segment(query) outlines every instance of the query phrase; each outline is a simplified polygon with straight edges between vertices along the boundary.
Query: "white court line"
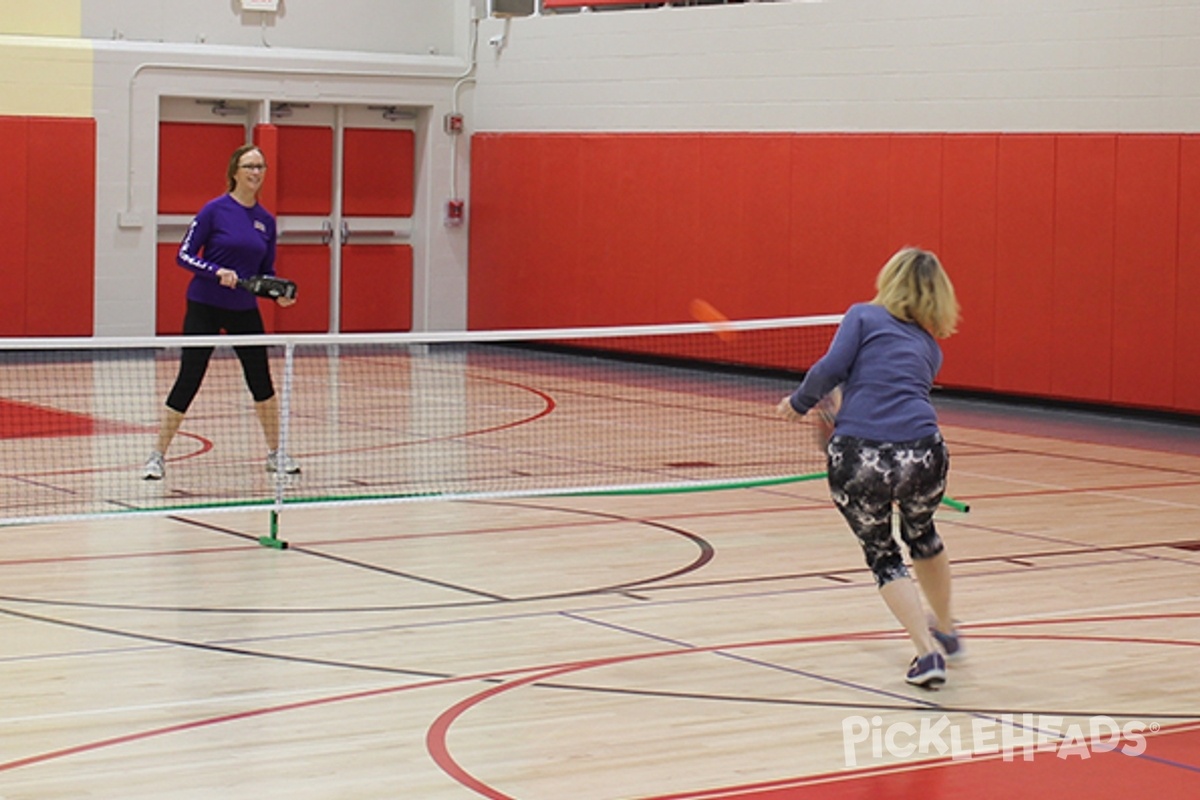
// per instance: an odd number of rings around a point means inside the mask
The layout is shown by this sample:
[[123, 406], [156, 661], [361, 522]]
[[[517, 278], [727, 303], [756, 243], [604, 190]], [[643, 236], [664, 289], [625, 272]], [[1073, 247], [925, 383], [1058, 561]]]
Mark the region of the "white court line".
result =
[[[980, 621], [974, 620], [967, 623], [970, 627], [982, 627], [1073, 616], [1091, 616], [1101, 614], [1111, 614], [1115, 612], [1129, 612], [1134, 610], [1192, 602], [1200, 603], [1200, 594], [1181, 597], [1140, 602], [1052, 611], [1009, 617], [1003, 617]], [[1074, 622], [1084, 622], [1084, 620], [1075, 620], [1065, 619], [1062, 624], [1070, 624]]]
[[[1081, 495], [1094, 495], [1150, 505], [1156, 505], [1174, 508], [1200, 509], [1200, 503], [1191, 503], [1163, 500], [1126, 495], [1118, 492], [1082, 488], [1015, 478], [999, 477], [992, 475], [954, 468], [951, 474], [967, 476], [981, 480], [997, 483], [1003, 483], [1012, 484], [1034, 488], [1068, 492]], [[1163, 487], [1148, 485], [1145, 489], [1158, 489]]]

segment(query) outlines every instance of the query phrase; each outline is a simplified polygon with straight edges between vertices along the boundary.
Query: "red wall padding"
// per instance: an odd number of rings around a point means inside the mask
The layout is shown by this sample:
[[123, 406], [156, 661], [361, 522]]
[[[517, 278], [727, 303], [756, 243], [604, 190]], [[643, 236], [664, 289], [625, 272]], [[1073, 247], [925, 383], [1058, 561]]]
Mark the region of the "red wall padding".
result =
[[[530, 146], [527, 155], [531, 164], [536, 163], [538, 170], [535, 180], [530, 181], [531, 189], [513, 197], [512, 202], [526, 212], [537, 214], [538, 249], [553, 268], [571, 276], [576, 283], [570, 285], [569, 292], [556, 299], [547, 293], [553, 286], [525, 283], [531, 294], [520, 301], [547, 311], [558, 324], [576, 314], [580, 314], [586, 302], [579, 289], [581, 283], [590, 279], [586, 267], [594, 248], [605, 246], [602, 235], [584, 223], [578, 203], [573, 206], [539, 203], [538, 196], [552, 196], [559, 184], [573, 184], [580, 187], [580, 191], [593, 191], [603, 187], [582, 187], [584, 171], [584, 147], [577, 137], [555, 137], [540, 140], [531, 136], [527, 141]], [[518, 239], [509, 239], [505, 246], [515, 257], [511, 265], [519, 273], [528, 267], [521, 263], [521, 248]], [[527, 154], [521, 149], [521, 159], [504, 167], [520, 169]]]
[[733, 318], [836, 312], [873, 295], [874, 275], [899, 246], [916, 245], [937, 250], [954, 279], [965, 312], [957, 335], [944, 343], [948, 361], [939, 380], [951, 387], [1171, 410], [1200, 412], [1200, 325], [1194, 312], [1200, 298], [1200, 138], [1176, 135], [1056, 134], [478, 134], [473, 138], [469, 324], [472, 329], [628, 324], [687, 320], [689, 299], [702, 296]]
[[0, 336], [90, 336], [93, 332], [95, 225], [95, 123], [93, 119], [21, 117], [4, 117], [0, 119], [0, 144], [5, 155], [0, 174], [4, 189], [0, 194], [0, 211], [3, 221], [3, 247], [6, 259], [0, 271]]
[[0, 217], [4, 222], [0, 230], [0, 241], [9, 259], [0, 270], [0, 336], [25, 336], [26, 308], [28, 228], [28, 121], [23, 117], [0, 117], [0, 151], [6, 155], [0, 162], [0, 185], [6, 188], [0, 192]]
[[1173, 303], [1163, 304], [1163, 298], [1175, 298], [1179, 205], [1179, 141], [1176, 137], [1125, 135], [1117, 137], [1115, 201], [1112, 342], [1113, 400], [1122, 404], [1170, 407], [1174, 397], [1174, 381], [1176, 310]]
[[415, 136], [412, 130], [362, 129], [350, 128], [344, 131], [343, 179], [345, 215], [411, 217], [413, 213], [414, 195]]
[[[1176, 326], [1174, 336], [1175, 350], [1173, 407], [1200, 413], [1200, 332], [1200, 255], [1200, 136], [1184, 136], [1180, 145], [1179, 243], [1176, 288], [1174, 303]], [[1172, 298], [1162, 297], [1161, 302], [1165, 308], [1171, 308]]]
[[412, 330], [412, 291], [413, 251], [410, 245], [351, 245], [344, 246], [342, 262], [341, 330], [348, 333], [371, 332], [396, 332]]
[[943, 229], [942, 206], [943, 171], [942, 166], [943, 138], [937, 135], [908, 135], [888, 136], [890, 146], [887, 161], [888, 194], [889, 200], [887, 227], [888, 241], [904, 245], [921, 246], [940, 253], [940, 237]]
[[971, 263], [974, 268], [955, 272], [956, 293], [973, 299], [970, 313], [961, 320], [957, 334], [944, 343], [945, 362], [939, 380], [950, 384], [987, 385], [992, 381], [996, 355], [996, 260], [998, 185], [997, 175], [998, 135], [969, 135], [945, 138], [941, 150], [941, 216], [937, 252], [947, 265]]
[[[788, 161], [791, 142], [788, 136], [764, 134], [747, 136], [725, 135], [698, 137], [698, 163], [727, 163], [731, 168], [722, 172], [698, 171], [698, 193], [693, 201], [697, 224], [694, 233], [698, 255], [693, 268], [698, 279], [693, 294], [718, 306], [730, 318], [746, 316], [762, 301], [781, 309], [787, 308], [787, 299], [782, 297], [764, 298], [758, 280], [763, 273], [760, 269], [731, 270], [728, 266], [741, 263], [759, 265], [786, 262], [790, 247], [789, 239], [773, 234], [788, 227], [789, 210], [786, 204], [771, 202], [771, 198], [788, 195], [790, 188], [791, 174], [774, 166]], [[683, 310], [666, 306], [663, 315], [683, 318]], [[704, 203], [703, 198], [710, 194], [723, 198], [722, 203]], [[669, 289], [661, 293], [667, 298], [673, 296]]]
[[[1048, 135], [1004, 135], [997, 139], [995, 272], [992, 334], [996, 345], [991, 379], [968, 385], [1034, 396], [1048, 396], [1051, 392], [1053, 362], [1049, 354], [1048, 330], [1054, 307], [1053, 287], [1055, 175], [1055, 138]], [[986, 314], [964, 284], [959, 292], [964, 308], [963, 330], [968, 329], [979, 314]], [[975, 356], [970, 350], [951, 350], [953, 339], [946, 343], [946, 352], [957, 360]]]
[[763, 294], [778, 293], [790, 298], [790, 308], [782, 309], [782, 315], [826, 314], [840, 311], [864, 296], [881, 264], [880, 255], [888, 250], [889, 183], [879, 178], [889, 175], [889, 140], [883, 135], [813, 136], [793, 137], [791, 172], [793, 177], [791, 194], [774, 200], [790, 210], [790, 227], [764, 234], [772, 236], [790, 236], [790, 257], [787, 261], [758, 265]]
[[159, 128], [158, 208], [159, 214], [179, 214], [194, 215], [204, 203], [228, 190], [226, 172], [231, 154], [245, 142], [245, 130], [243, 124], [161, 122]]
[[1116, 136], [1107, 135], [1065, 135], [1057, 137], [1056, 158], [1055, 239], [1052, 288], [1053, 296], [1052, 315], [1044, 328], [1046, 353], [1051, 361], [1051, 392], [1059, 397], [1090, 401], [1106, 401], [1112, 398], [1111, 372], [1113, 320], [1114, 212]]

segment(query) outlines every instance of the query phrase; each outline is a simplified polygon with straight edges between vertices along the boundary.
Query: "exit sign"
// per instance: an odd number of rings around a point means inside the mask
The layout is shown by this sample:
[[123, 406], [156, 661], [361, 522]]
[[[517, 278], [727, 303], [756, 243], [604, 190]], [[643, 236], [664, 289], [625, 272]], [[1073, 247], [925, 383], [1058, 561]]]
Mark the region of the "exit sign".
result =
[[243, 11], [251, 11], [274, 12], [278, 10], [278, 4], [279, 0], [241, 0]]

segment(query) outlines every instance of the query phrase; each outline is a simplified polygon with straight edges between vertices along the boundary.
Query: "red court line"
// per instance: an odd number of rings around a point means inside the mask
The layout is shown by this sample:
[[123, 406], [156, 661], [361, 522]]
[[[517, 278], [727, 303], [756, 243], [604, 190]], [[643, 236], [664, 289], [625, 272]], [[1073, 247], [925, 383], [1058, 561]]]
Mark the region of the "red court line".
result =
[[[887, 638], [898, 635], [895, 631], [877, 632], [807, 637], [795, 639], [697, 647], [602, 658], [554, 668], [497, 685], [459, 701], [440, 715], [430, 728], [426, 738], [427, 749], [433, 759], [450, 777], [489, 800], [515, 800], [508, 795], [478, 779], [458, 763], [450, 751], [446, 740], [450, 728], [465, 712], [504, 692], [571, 673], [582, 672], [601, 667], [667, 657], [793, 644], [811, 644], [829, 641], [848, 641], [856, 639]], [[735, 787], [725, 791], [734, 793], [711, 795], [715, 798], [766, 800], [784, 800], [788, 798], [813, 798], [817, 800], [832, 800], [836, 798], [918, 797], [933, 798], [941, 797], [941, 788], [928, 786], [921, 788], [879, 787], [872, 791], [859, 792], [857, 784], [852, 783], [852, 793], [808, 795], [790, 794], [747, 794], [745, 788]], [[1155, 615], [1146, 614], [1022, 621], [999, 623], [998, 627], [1088, 622], [1186, 618], [1200, 618], [1200, 612], [1181, 612], [1173, 614]], [[1131, 640], [1111, 636], [1055, 635], [1040, 637], [1035, 633], [1016, 638], [1048, 638], [1061, 641], [1109, 642], [1126, 643]], [[1137, 643], [1173, 646], [1200, 647], [1200, 641], [1157, 639], [1140, 639]], [[1029, 785], [1020, 782], [1005, 786], [1003, 797], [1020, 796]], [[692, 797], [708, 797], [707, 793], [649, 797], [644, 800], [681, 800]], [[902, 766], [885, 775], [908, 776], [912, 767]], [[1055, 780], [1064, 779], [1064, 787], [1070, 788], [1075, 783], [1058, 773], [1054, 773]], [[964, 789], [964, 793], [945, 797], [982, 797]], [[1005, 634], [990, 634], [987, 638], [1005, 638]], [[1112, 760], [1126, 768], [1129, 762]], [[1179, 778], [1178, 772], [1173, 770], [1169, 776]], [[1120, 759], [1129, 759], [1133, 757], [1121, 754]], [[1098, 796], [1089, 792], [1080, 797]], [[937, 711], [937, 706], [931, 706], [930, 711]], [[1106, 785], [1101, 779], [1097, 786]], [[785, 790], [792, 793], [795, 787]], [[988, 627], [982, 623], [977, 628]], [[1043, 794], [1039, 785], [1038, 794]], [[1186, 796], [1193, 798], [1194, 792]]]
[[[16, 479], [40, 478], [60, 476], [125, 472], [130, 470], [130, 465], [115, 465], [106, 467], [91, 467], [72, 469], [46, 470], [17, 473], [5, 473], [1, 477]], [[199, 449], [182, 455], [167, 458], [168, 464], [196, 457], [210, 451], [214, 448], [212, 441], [201, 436], [183, 431], [179, 431], [178, 437], [191, 439], [199, 443]], [[149, 429], [142, 427], [133, 427], [126, 431], [121, 431], [118, 433], [149, 433]], [[93, 434], [110, 433], [114, 431], [93, 431]]]
[[0, 763], [0, 772], [7, 771], [125, 744], [156, 738], [161, 736], [264, 716], [336, 703], [387, 695], [405, 691], [445, 685], [470, 680], [481, 680], [481, 676], [466, 676], [459, 678], [441, 679], [332, 696], [261, 708], [213, 717], [107, 738]]
[[[379, 697], [421, 689], [517, 677], [466, 698], [439, 715], [427, 733], [426, 742], [429, 753], [443, 770], [460, 781], [469, 781], [473, 788], [492, 800], [514, 800], [473, 777], [455, 761], [447, 746], [446, 735], [454, 721], [468, 710], [494, 695], [561, 675], [612, 665], [652, 659], [743, 649], [895, 637], [901, 635], [895, 631], [868, 631], [726, 644], [648, 652], [533, 667], [515, 668], [443, 678], [341, 694], [210, 717], [78, 744], [0, 763], [0, 773], [121, 745], [242, 720], [345, 702]], [[1084, 618], [1080, 621], [1117, 621], [1133, 619], [1200, 618], [1200, 611], [1162, 615], [1132, 615]], [[1074, 621], [1071, 617], [999, 624], [1065, 624]], [[1158, 644], [1200, 646], [1200, 642], [1156, 640]], [[742, 793], [729, 798], [767, 799]], [[1173, 795], [1161, 795], [1155, 800], [1175, 800]], [[1091, 637], [1077, 635], [1076, 640], [1089, 641]], [[828, 800], [839, 795], [828, 795], [819, 800]], [[776, 795], [775, 800], [793, 795]], [[968, 793], [955, 797], [976, 797]], [[847, 798], [861, 795], [840, 795]]]
[[1011, 761], [997, 756], [955, 761], [944, 760], [825, 775], [697, 792], [646, 797], [641, 800], [877, 800], [881, 798], [1008, 800], [1015, 797], [1096, 798], [1152, 797], [1156, 800], [1194, 800], [1200, 790], [1200, 766], [1194, 762], [1200, 747], [1200, 728], [1188, 724], [1147, 736], [1146, 753], [1156, 758], [1181, 763], [1186, 767], [1168, 766], [1146, 758], [1114, 751], [1060, 756], [1053, 753], [1037, 753], [1026, 761], [1018, 750]]
[[507, 430], [530, 424], [554, 412], [558, 405], [551, 395], [531, 386], [506, 380], [475, 376], [471, 376], [476, 380], [504, 385], [524, 391], [541, 399], [543, 403], [542, 409], [532, 414], [484, 428], [471, 429], [455, 433], [402, 442], [393, 442], [365, 447], [320, 451], [308, 451], [297, 454], [308, 457], [357, 453], [375, 452], [447, 441], [453, 441]]
[[[146, 427], [100, 420], [87, 416], [0, 398], [0, 439], [142, 433], [148, 432]], [[509, 386], [531, 394], [542, 400], [543, 408], [530, 415], [488, 427], [407, 442], [396, 442], [366, 447], [339, 450], [306, 452], [297, 454], [308, 457], [382, 451], [404, 447], [468, 438], [502, 431], [530, 424], [552, 413], [558, 407], [552, 396], [531, 386], [504, 380], [475, 376], [476, 380]], [[7, 477], [42, 477], [126, 471], [127, 465], [104, 468], [88, 468], [65, 470], [54, 470], [15, 474]], [[167, 458], [167, 463], [174, 463], [197, 457], [211, 451], [214, 446], [210, 439], [180, 430], [179, 435], [200, 442], [200, 449], [182, 455]]]
[[[221, 715], [97, 740], [0, 763], [0, 773], [84, 753], [181, 732], [263, 716], [422, 689], [503, 679], [535, 672], [530, 677], [520, 679], [523, 684], [543, 679], [547, 676], [599, 666], [603, 660], [567, 662], [536, 667], [521, 667], [477, 673], [335, 695]], [[783, 645], [809, 642], [832, 641], [871, 637], [867, 634], [840, 634], [711, 647], [648, 653], [612, 658], [607, 661], [633, 660], [741, 647]], [[506, 682], [495, 688], [511, 686]]]

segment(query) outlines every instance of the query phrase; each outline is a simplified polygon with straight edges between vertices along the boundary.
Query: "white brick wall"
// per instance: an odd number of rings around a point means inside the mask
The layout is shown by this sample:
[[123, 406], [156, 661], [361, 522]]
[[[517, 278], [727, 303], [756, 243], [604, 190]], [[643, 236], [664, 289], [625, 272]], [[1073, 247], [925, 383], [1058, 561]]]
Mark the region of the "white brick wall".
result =
[[[789, 2], [602, 12], [485, 21], [481, 37], [475, 128], [484, 131], [761, 130], [866, 131], [1188, 131], [1200, 128], [1200, 1], [1188, 0], [834, 0], [817, 2]], [[488, 46], [487, 40], [508, 30], [504, 48]]]

